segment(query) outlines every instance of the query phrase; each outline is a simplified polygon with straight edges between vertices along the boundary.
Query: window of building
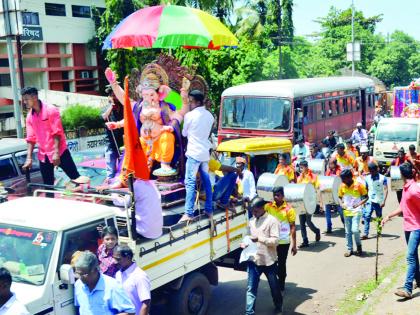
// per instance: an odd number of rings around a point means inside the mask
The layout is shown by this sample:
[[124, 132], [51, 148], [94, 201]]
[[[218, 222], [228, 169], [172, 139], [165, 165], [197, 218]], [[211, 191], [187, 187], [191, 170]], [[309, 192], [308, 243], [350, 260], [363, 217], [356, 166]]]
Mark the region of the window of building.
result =
[[91, 16], [90, 6], [84, 6], [72, 5], [72, 15], [73, 17], [90, 18]]
[[65, 5], [63, 4], [49, 3], [45, 3], [45, 11], [46, 15], [55, 16], [66, 16], [66, 12]]
[[9, 63], [7, 58], [0, 58], [0, 67], [9, 67]]
[[10, 76], [7, 72], [7, 74], [0, 74], [0, 86], [11, 86], [11, 81]]
[[39, 25], [39, 14], [36, 12], [22, 12], [22, 21], [23, 25]]

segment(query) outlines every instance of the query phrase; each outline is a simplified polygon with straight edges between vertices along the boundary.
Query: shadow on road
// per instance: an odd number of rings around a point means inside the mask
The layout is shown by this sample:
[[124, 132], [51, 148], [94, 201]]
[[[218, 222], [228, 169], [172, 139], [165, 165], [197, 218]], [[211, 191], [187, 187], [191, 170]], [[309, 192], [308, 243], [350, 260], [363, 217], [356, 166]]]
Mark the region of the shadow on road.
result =
[[298, 249], [298, 251], [313, 252], [321, 252], [329, 248], [329, 247], [333, 247], [337, 244], [334, 242], [320, 240], [322, 241], [317, 242], [313, 242], [309, 244], [309, 247], [305, 247], [300, 249]]
[[296, 311], [299, 305], [303, 304], [307, 300], [313, 299], [312, 295], [318, 291], [310, 288], [299, 287], [296, 283], [292, 283], [286, 282], [286, 289], [284, 293], [283, 310], [283, 315], [290, 314], [303, 314]]
[[[400, 238], [400, 236], [399, 235], [391, 234], [381, 234], [381, 237], [385, 238], [389, 238], [391, 240], [395, 240]], [[376, 235], [373, 237], [371, 238], [376, 238]]]

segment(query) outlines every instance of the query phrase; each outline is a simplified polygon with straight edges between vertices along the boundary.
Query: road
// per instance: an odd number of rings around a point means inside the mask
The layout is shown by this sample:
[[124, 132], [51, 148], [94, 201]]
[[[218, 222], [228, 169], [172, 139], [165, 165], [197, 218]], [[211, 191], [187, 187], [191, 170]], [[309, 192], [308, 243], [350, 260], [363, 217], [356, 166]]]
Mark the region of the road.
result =
[[[336, 313], [336, 302], [343, 298], [347, 290], [359, 282], [375, 276], [375, 258], [376, 234], [375, 227], [371, 225], [371, 238], [362, 242], [365, 253], [363, 257], [352, 256], [346, 259], [343, 255], [346, 249], [344, 235], [344, 229], [339, 217], [334, 217], [333, 222], [333, 235], [322, 235], [321, 241], [317, 243], [313, 242], [310, 247], [299, 251], [297, 255], [293, 257], [289, 255], [287, 263], [288, 274], [285, 288], [283, 314], [319, 314], [326, 315]], [[213, 288], [208, 315], [235, 315], [244, 314], [247, 279], [246, 272], [233, 271], [232, 269], [219, 268], [219, 285]], [[379, 261], [380, 269], [391, 263], [393, 259], [405, 250], [405, 242], [402, 229], [402, 218], [395, 218], [385, 226], [380, 244], [380, 256]], [[260, 315], [273, 314], [273, 306], [267, 280], [262, 276], [257, 300], [256, 313]], [[384, 210], [384, 214], [391, 212], [397, 207], [395, 192], [390, 191], [390, 195], [386, 206]], [[316, 216], [313, 221], [323, 232], [326, 228], [325, 218], [321, 216]], [[302, 241], [299, 230], [297, 236], [298, 244]], [[314, 242], [315, 236], [312, 232], [309, 236]]]

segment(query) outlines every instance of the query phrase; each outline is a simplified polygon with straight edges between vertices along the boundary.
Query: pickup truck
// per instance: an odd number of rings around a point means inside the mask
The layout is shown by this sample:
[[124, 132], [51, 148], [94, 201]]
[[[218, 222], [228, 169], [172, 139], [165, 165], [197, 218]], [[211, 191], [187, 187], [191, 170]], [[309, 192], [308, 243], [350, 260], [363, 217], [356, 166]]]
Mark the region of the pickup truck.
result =
[[[100, 241], [97, 226], [114, 225], [120, 232], [119, 243], [129, 245], [135, 253], [135, 260], [148, 275], [152, 284], [152, 300], [157, 296], [165, 296], [170, 306], [170, 313], [175, 315], [206, 314], [210, 296], [210, 285], [218, 285], [218, 265], [237, 267], [240, 250], [240, 243], [247, 230], [247, 212], [238, 206], [236, 214], [220, 211], [214, 213], [213, 222], [204, 215], [200, 215], [190, 224], [169, 224], [184, 211], [182, 206], [174, 207], [164, 210], [164, 221], [163, 236], [154, 240], [147, 240], [135, 234], [135, 222], [131, 220], [134, 210], [127, 207], [120, 208], [109, 205], [110, 195], [75, 194], [70, 198], [66, 192], [62, 192], [63, 198], [53, 198], [41, 197], [42, 192], [52, 192], [39, 190], [31, 196], [13, 200], [0, 204], [0, 265], [9, 269], [13, 277], [12, 291], [16, 293], [18, 299], [26, 305], [31, 314], [75, 314], [73, 291], [74, 277], [70, 264], [71, 255], [78, 250], [90, 250], [95, 252]], [[74, 200], [74, 196], [84, 199], [85, 201]], [[85, 202], [89, 197], [95, 202]], [[97, 200], [102, 200], [103, 204], [98, 204]]]

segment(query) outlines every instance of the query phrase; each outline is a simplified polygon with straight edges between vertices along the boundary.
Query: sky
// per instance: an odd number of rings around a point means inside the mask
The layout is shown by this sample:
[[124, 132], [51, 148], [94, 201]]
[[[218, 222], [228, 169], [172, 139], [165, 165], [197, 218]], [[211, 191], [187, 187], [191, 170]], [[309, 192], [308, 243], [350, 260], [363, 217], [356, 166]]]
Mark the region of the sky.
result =
[[[385, 35], [396, 30], [401, 30], [420, 41], [420, 0], [354, 0], [355, 9], [363, 12], [364, 16], [371, 16], [383, 14], [383, 20], [377, 26], [376, 32]], [[314, 22], [315, 19], [326, 16], [331, 6], [334, 6], [339, 9], [345, 9], [351, 6], [351, 0], [294, 0], [294, 4], [293, 17], [295, 29], [295, 35], [308, 35], [320, 30], [319, 25]]]

